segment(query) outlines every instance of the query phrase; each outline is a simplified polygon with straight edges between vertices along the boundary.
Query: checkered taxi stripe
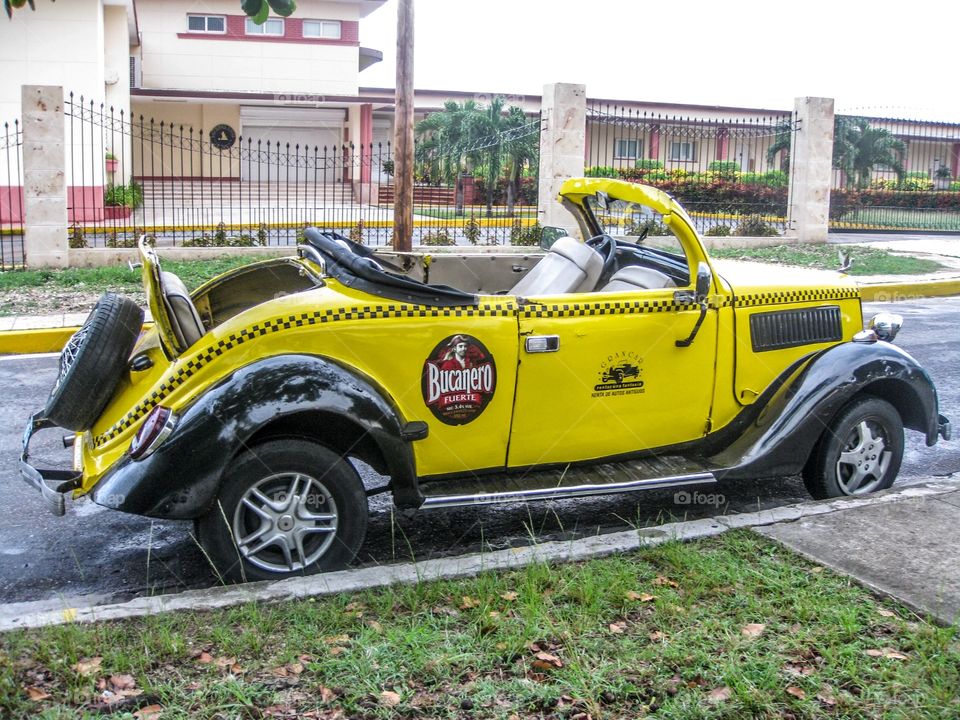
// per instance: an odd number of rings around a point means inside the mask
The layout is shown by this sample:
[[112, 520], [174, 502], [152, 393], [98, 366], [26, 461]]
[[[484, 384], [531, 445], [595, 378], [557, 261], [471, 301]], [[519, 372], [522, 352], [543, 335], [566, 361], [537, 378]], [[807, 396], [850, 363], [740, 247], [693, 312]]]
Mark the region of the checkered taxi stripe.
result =
[[476, 306], [439, 307], [401, 304], [329, 309], [295, 314], [267, 320], [243, 329], [196, 353], [120, 420], [104, 433], [94, 438], [94, 447], [100, 447], [116, 438], [138, 422], [182, 384], [214, 359], [252, 339], [294, 328], [334, 322], [396, 318], [491, 317], [508, 317], [514, 315], [516, 306], [512, 303], [494, 304], [484, 303]]

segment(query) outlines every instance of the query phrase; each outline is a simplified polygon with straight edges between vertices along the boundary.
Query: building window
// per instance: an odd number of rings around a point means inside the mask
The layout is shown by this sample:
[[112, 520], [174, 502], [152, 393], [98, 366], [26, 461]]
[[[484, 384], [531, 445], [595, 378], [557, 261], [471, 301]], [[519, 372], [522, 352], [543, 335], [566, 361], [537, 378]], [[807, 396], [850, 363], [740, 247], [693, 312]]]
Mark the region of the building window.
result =
[[245, 32], [247, 35], [284, 36], [284, 23], [283, 19], [277, 18], [272, 18], [268, 19], [263, 23], [259, 25], [250, 17], [246, 18]]
[[692, 142], [672, 142], [670, 145], [670, 160], [677, 161], [696, 161], [696, 156], [697, 144]]
[[340, 21], [319, 20], [303, 20], [303, 36], [306, 38], [313, 38], [339, 40], [341, 37], [341, 25]]
[[226, 21], [225, 16], [213, 15], [188, 15], [188, 29], [190, 32], [209, 33], [225, 33], [226, 27]]
[[635, 159], [640, 156], [642, 149], [641, 141], [637, 139], [616, 139], [614, 147], [614, 159]]

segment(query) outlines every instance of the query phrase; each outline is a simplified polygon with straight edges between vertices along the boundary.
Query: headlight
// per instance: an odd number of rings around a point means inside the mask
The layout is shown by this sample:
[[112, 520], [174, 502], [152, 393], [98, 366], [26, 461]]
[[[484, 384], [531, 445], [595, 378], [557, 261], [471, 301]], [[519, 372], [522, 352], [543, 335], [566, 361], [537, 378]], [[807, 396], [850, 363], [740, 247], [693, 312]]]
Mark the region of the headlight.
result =
[[869, 321], [868, 326], [876, 335], [878, 339], [892, 343], [903, 323], [903, 317], [897, 314], [883, 312], [876, 315]]
[[147, 457], [163, 443], [175, 428], [178, 418], [170, 409], [162, 406], [156, 406], [147, 417], [137, 432], [130, 446], [129, 453], [132, 458], [136, 460]]

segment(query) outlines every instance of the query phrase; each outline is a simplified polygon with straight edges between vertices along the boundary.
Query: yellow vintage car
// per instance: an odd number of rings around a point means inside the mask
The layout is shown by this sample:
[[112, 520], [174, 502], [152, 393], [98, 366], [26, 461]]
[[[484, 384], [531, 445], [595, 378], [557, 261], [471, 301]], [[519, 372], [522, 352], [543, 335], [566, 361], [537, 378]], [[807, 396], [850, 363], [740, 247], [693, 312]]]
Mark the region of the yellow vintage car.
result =
[[[331, 232], [308, 229], [295, 257], [269, 260], [232, 270], [189, 294], [179, 278], [162, 270], [156, 251], [141, 241], [142, 271], [154, 324], [142, 331], [143, 311], [131, 300], [107, 294], [62, 352], [60, 373], [46, 407], [32, 418], [25, 431], [21, 472], [62, 515], [65, 495], [88, 496], [101, 505], [151, 517], [196, 520], [198, 538], [222, 577], [240, 580], [275, 578], [343, 567], [354, 558], [365, 538], [370, 494], [390, 493], [396, 506], [420, 510], [712, 484], [726, 479], [800, 474], [816, 498], [866, 493], [891, 486], [901, 464], [905, 427], [921, 432], [930, 446], [950, 433], [930, 378], [914, 359], [891, 343], [902, 321], [885, 313], [864, 326], [858, 288], [845, 274], [711, 261], [683, 207], [659, 189], [610, 179], [576, 178], [564, 183], [560, 197], [575, 219], [567, 230], [545, 230], [544, 254], [480, 253], [446, 257], [375, 252]], [[52, 425], [73, 429], [74, 470], [36, 469], [29, 460], [31, 434]], [[362, 461], [390, 480], [383, 487], [366, 489], [353, 462]]]

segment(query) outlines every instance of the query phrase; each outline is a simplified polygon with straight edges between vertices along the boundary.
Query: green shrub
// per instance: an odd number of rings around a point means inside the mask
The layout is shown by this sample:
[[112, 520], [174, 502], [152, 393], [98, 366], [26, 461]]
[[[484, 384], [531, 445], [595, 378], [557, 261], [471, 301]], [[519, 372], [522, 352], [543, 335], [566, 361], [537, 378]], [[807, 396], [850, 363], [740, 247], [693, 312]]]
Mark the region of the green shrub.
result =
[[349, 239], [354, 242], [360, 244], [364, 244], [364, 237], [365, 225], [362, 218], [350, 229], [349, 235]]
[[731, 228], [726, 225], [714, 225], [704, 233], [705, 236], [718, 237], [725, 237], [731, 235]]
[[765, 237], [778, 236], [779, 234], [777, 230], [766, 222], [760, 215], [748, 215], [743, 218], [736, 227], [735, 233], [737, 236], [760, 237]]
[[960, 181], [952, 181], [948, 188], [949, 191], [960, 191]]
[[463, 230], [463, 232], [467, 240], [473, 245], [478, 245], [480, 240], [481, 232], [481, 225], [472, 214], [465, 224]]
[[741, 167], [736, 161], [724, 160], [717, 160], [709, 162], [707, 170], [713, 172], [720, 173], [724, 175], [732, 175], [741, 171]]
[[611, 166], [593, 166], [585, 169], [585, 177], [595, 177], [616, 178], [618, 177], [618, 173], [617, 169]]
[[636, 161], [635, 168], [638, 170], [661, 170], [665, 168], [663, 162], [652, 158], [641, 158]]
[[70, 249], [76, 249], [87, 248], [88, 244], [84, 234], [83, 228], [77, 224], [73, 224], [69, 230], [69, 239], [68, 244]]
[[542, 228], [539, 222], [525, 228], [519, 219], [513, 221], [510, 232], [510, 241], [511, 245], [520, 246], [538, 246], [541, 238]]
[[104, 197], [104, 204], [107, 206], [121, 206], [135, 209], [141, 206], [143, 198], [142, 187], [133, 180], [129, 185], [110, 185], [107, 190]]
[[421, 237], [421, 244], [429, 246], [450, 246], [455, 245], [455, 242], [446, 229], [442, 229], [428, 232]]
[[649, 218], [644, 220], [630, 224], [624, 228], [624, 235], [635, 236], [639, 236], [645, 233], [649, 236], [663, 236], [671, 234], [668, 228], [662, 223], [653, 218]]

